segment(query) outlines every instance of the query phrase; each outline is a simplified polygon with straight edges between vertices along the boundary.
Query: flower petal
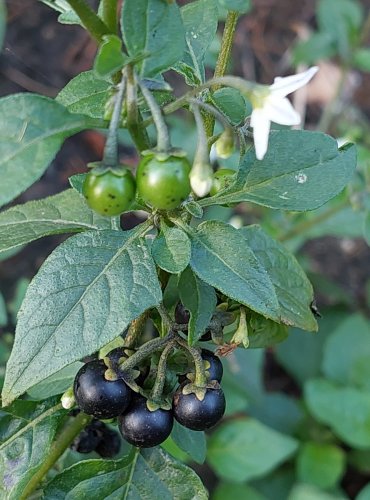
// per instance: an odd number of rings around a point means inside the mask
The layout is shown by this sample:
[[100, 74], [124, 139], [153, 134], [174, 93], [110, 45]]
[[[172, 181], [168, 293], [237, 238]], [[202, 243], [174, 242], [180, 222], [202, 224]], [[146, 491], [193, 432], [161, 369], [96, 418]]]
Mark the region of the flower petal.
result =
[[317, 72], [319, 68], [315, 66], [310, 68], [306, 71], [298, 74], [285, 77], [278, 77], [274, 79], [274, 83], [269, 87], [272, 93], [277, 96], [284, 97], [289, 94], [306, 85], [313, 77]]
[[282, 125], [297, 125], [301, 122], [301, 118], [299, 114], [293, 107], [289, 100], [285, 97], [283, 98], [272, 95], [267, 98], [265, 103], [264, 110], [269, 120]]
[[269, 135], [270, 127], [270, 121], [267, 116], [264, 108], [257, 108], [252, 111], [251, 118], [251, 125], [253, 128], [253, 133], [254, 141], [256, 156], [258, 160], [262, 160], [267, 152]]

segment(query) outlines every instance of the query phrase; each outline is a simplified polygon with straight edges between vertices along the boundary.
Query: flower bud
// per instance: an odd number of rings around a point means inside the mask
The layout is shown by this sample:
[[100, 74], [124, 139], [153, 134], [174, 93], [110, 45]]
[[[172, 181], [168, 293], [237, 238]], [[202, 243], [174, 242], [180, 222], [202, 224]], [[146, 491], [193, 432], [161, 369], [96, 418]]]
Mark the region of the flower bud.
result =
[[71, 387], [62, 395], [61, 400], [62, 407], [65, 409], [71, 409], [76, 403], [72, 387]]
[[190, 181], [191, 187], [195, 194], [200, 197], [204, 197], [209, 193], [212, 186], [213, 180], [213, 169], [209, 163], [198, 163], [198, 162], [194, 164], [190, 173]]
[[225, 159], [229, 158], [232, 154], [234, 150], [234, 139], [232, 130], [230, 128], [226, 128], [216, 142], [215, 147], [217, 154], [219, 158]]

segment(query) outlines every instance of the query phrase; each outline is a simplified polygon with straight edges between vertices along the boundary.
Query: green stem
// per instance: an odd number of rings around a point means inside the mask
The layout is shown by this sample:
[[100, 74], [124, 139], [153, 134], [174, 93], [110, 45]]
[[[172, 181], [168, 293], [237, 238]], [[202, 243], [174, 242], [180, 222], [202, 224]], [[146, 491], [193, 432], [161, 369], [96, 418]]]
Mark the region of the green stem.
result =
[[[126, 68], [127, 84], [126, 100], [127, 108], [127, 125], [131, 136], [138, 150], [142, 151], [150, 148], [151, 144], [146, 129], [146, 122], [148, 121], [143, 122], [137, 104], [137, 91], [136, 84], [132, 67], [129, 64]], [[148, 122], [151, 123], [152, 119]]]
[[156, 338], [147, 342], [136, 351], [136, 353], [131, 356], [120, 365], [120, 369], [123, 371], [132, 369], [137, 366], [146, 358], [155, 352], [162, 349], [172, 339], [174, 334], [171, 331], [166, 337], [162, 338]]
[[159, 402], [162, 396], [164, 386], [166, 378], [166, 369], [167, 359], [169, 355], [173, 349], [177, 341], [173, 340], [169, 342], [163, 350], [158, 363], [157, 374], [155, 382], [151, 392], [150, 399], [155, 402]]
[[198, 349], [192, 347], [187, 344], [188, 343], [177, 335], [176, 341], [182, 348], [187, 350], [191, 355], [193, 359], [195, 367], [195, 377], [194, 384], [199, 387], [206, 387], [207, 382], [207, 378], [205, 370], [204, 362]]
[[328, 219], [337, 213], [348, 205], [348, 200], [343, 200], [342, 202], [330, 208], [324, 212], [308, 220], [304, 220], [278, 238], [282, 242], [290, 240], [304, 233], [313, 227], [322, 222]]
[[[233, 41], [234, 34], [237, 22], [239, 15], [239, 13], [235, 11], [229, 11], [227, 15], [226, 21], [222, 38], [220, 51], [218, 57], [214, 74], [214, 77], [220, 77], [224, 75], [226, 71], [227, 66], [231, 53]], [[204, 118], [206, 132], [208, 137], [212, 136], [214, 128], [215, 120], [213, 116], [207, 113]], [[211, 90], [215, 90], [219, 87], [216, 84]]]
[[143, 95], [149, 106], [153, 119], [157, 132], [157, 150], [160, 152], [165, 152], [169, 151], [170, 147], [170, 140], [167, 126], [163, 118], [161, 110], [159, 106], [151, 93], [139, 79], [137, 79], [137, 82]]
[[104, 165], [113, 167], [118, 165], [118, 130], [120, 125], [123, 101], [125, 92], [126, 85], [126, 81], [123, 75], [121, 81], [119, 85], [119, 89], [115, 99], [114, 108], [108, 131], [108, 134], [104, 149], [103, 162]]
[[209, 154], [207, 137], [205, 129], [205, 125], [198, 106], [196, 103], [192, 107], [195, 120], [197, 128], [198, 142], [196, 152], [194, 158], [194, 164], [207, 165], [209, 164]]
[[66, 425], [51, 446], [49, 453], [47, 458], [40, 468], [34, 474], [31, 479], [25, 487], [21, 496], [20, 495], [20, 500], [25, 500], [29, 498], [30, 494], [36, 490], [40, 483], [47, 473], [54, 465], [64, 452], [68, 448], [75, 438], [86, 426], [92, 419], [92, 417], [80, 412], [73, 420], [66, 424]]
[[82, 23], [91, 36], [96, 39], [98, 43], [102, 43], [103, 36], [110, 33], [110, 29], [106, 25], [88, 4], [85, 0], [67, 0], [68, 3], [80, 19]]
[[118, 0], [102, 0], [102, 19], [105, 24], [112, 34], [116, 34], [118, 25], [117, 18], [117, 6]]
[[[162, 113], [166, 115], [170, 114], [186, 106], [189, 100], [190, 99], [196, 97], [202, 90], [208, 89], [214, 85], [226, 86], [234, 88], [238, 90], [249, 98], [256, 86], [256, 84], [247, 81], [240, 77], [225, 75], [227, 76], [215, 77], [200, 85], [195, 87], [179, 98], [165, 106], [162, 110]], [[144, 126], [148, 126], [153, 122], [153, 118], [151, 117], [142, 122]]]

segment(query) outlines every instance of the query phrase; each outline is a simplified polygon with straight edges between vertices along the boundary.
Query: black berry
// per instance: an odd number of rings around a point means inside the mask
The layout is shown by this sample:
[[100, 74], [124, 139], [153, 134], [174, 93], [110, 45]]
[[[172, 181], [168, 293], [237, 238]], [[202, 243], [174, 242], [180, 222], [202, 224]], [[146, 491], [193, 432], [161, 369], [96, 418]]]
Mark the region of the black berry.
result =
[[222, 417], [225, 411], [226, 404], [224, 394], [221, 387], [214, 389], [207, 389], [204, 399], [201, 401], [192, 393], [185, 395], [182, 392], [182, 386], [176, 391], [173, 400], [173, 408], [174, 416], [179, 423], [190, 429], [200, 431], [213, 427]]
[[118, 454], [120, 450], [121, 444], [121, 439], [118, 433], [113, 430], [106, 428], [103, 432], [102, 437], [98, 445], [95, 450], [102, 458], [111, 458]]
[[219, 382], [221, 382], [223, 374], [223, 366], [221, 360], [216, 356], [211, 351], [206, 349], [202, 349], [201, 354], [203, 360], [209, 363], [209, 368], [207, 363], [206, 369], [209, 374], [210, 380], [216, 380]]
[[97, 418], [112, 418], [117, 416], [125, 411], [129, 404], [131, 399], [131, 391], [122, 379], [114, 381], [109, 381], [105, 379], [104, 375], [107, 368], [102, 360], [95, 360], [86, 364], [80, 369], [75, 378], [74, 385], [74, 393], [77, 405], [84, 412]]
[[173, 425], [173, 416], [171, 410], [158, 409], [152, 412], [147, 408], [146, 399], [138, 395], [136, 395], [127, 411], [119, 419], [119, 428], [124, 439], [134, 446], [146, 448], [156, 446], [160, 444], [170, 435]]

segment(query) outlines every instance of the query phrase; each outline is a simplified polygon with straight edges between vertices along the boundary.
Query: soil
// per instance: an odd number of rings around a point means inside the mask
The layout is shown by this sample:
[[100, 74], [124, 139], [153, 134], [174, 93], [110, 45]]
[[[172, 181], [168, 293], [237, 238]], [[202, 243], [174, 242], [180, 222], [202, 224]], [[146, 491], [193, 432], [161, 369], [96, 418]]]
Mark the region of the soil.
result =
[[[8, 4], [8, 24], [4, 51], [0, 57], [0, 97], [19, 92], [34, 92], [53, 97], [78, 73], [91, 68], [97, 47], [79, 26], [59, 25], [56, 13], [42, 3], [31, 0], [10, 0]], [[233, 48], [234, 73], [269, 84], [276, 74], [285, 74], [289, 72], [289, 49], [303, 27], [313, 27], [314, 2], [307, 0], [296, 2], [289, 0], [255, 0], [253, 13], [240, 19]], [[338, 284], [353, 299], [354, 307], [369, 313], [369, 305], [366, 298], [366, 286], [370, 280], [370, 250], [363, 240], [343, 240], [336, 238], [321, 238], [305, 244], [304, 252], [312, 262], [314, 270]], [[69, 176], [86, 170], [86, 163], [100, 159], [105, 139], [95, 131], [81, 133], [67, 140], [42, 179], [20, 196], [14, 203], [19, 203], [57, 193], [68, 187]], [[32, 278], [48, 254], [63, 240], [64, 236], [54, 236], [32, 243], [4, 264], [0, 262], [0, 290], [8, 299], [12, 296], [17, 280], [21, 277]], [[272, 390], [283, 390], [291, 394], [297, 394], [298, 389], [290, 378], [276, 363], [272, 352], [268, 352], [266, 360], [266, 385]], [[370, 78], [363, 78], [361, 86], [354, 98], [364, 111], [370, 113], [368, 97], [370, 90]], [[346, 477], [344, 483], [352, 499], [362, 483], [357, 473]], [[321, 111], [317, 104], [308, 107], [308, 121], [317, 119]], [[122, 158], [133, 161], [130, 150], [121, 150]], [[319, 295], [319, 303], [325, 304], [331, 298]], [[362, 0], [364, 7], [370, 9], [370, 0]], [[206, 481], [214, 483], [208, 472]], [[128, 226], [134, 221], [127, 221]]]

